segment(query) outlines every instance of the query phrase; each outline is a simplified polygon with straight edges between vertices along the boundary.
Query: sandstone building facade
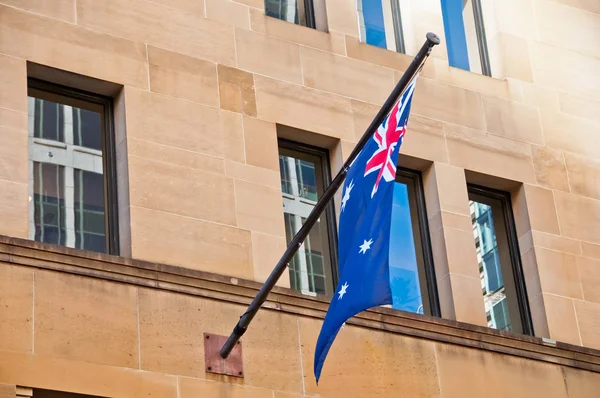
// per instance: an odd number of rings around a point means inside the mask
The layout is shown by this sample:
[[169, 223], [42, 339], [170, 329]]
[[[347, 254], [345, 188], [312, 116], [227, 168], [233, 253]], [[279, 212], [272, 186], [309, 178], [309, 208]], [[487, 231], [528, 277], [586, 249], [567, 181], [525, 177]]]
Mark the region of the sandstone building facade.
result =
[[[596, 397], [600, 386], [600, 47], [600, 3], [596, 0], [312, 0], [0, 0], [0, 397], [328, 397]], [[242, 375], [226, 376], [207, 369], [204, 333], [228, 335], [326, 186], [339, 169], [430, 31], [442, 37], [419, 76], [407, 134], [400, 150], [392, 241], [394, 305], [365, 312], [349, 321], [334, 343], [317, 388], [312, 371], [315, 342], [336, 283], [336, 228], [342, 196], [340, 191], [242, 339]]]

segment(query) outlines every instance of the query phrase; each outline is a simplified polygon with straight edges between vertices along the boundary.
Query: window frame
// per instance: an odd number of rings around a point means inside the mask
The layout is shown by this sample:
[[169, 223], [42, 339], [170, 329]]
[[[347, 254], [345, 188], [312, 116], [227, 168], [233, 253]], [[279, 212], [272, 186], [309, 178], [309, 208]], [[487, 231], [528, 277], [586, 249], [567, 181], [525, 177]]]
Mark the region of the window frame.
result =
[[[278, 155], [281, 155], [280, 149], [284, 149], [308, 154], [316, 157], [320, 160], [321, 166], [321, 178], [323, 182], [323, 192], [330, 185], [332, 180], [329, 156], [329, 150], [279, 137], [277, 138], [278, 149]], [[324, 211], [326, 218], [326, 226], [328, 238], [328, 246], [330, 257], [331, 277], [331, 290], [334, 292], [339, 279], [338, 258], [338, 247], [337, 222], [335, 210], [335, 202], [332, 200], [327, 206]], [[316, 295], [323, 296], [321, 294]]]
[[394, 32], [394, 36], [396, 47], [396, 52], [406, 54], [406, 50], [402, 20], [402, 15], [400, 5], [400, 0], [388, 0], [391, 2], [392, 16]]
[[[511, 281], [514, 285], [519, 313], [519, 319], [521, 320], [522, 334], [534, 336], [534, 331], [524, 274], [521, 260], [515, 221], [510, 193], [476, 184], [467, 183], [469, 201], [473, 200], [471, 197], [472, 194], [498, 201], [502, 209], [502, 218], [507, 236], [507, 247], [511, 264], [510, 264], [512, 275]], [[507, 280], [503, 272], [504, 285], [506, 286]], [[501, 269], [505, 268], [501, 263]]]
[[483, 75], [492, 77], [492, 75], [489, 56], [489, 52], [487, 44], [487, 40], [485, 30], [484, 21], [481, 3], [481, 0], [472, 0], [472, 2], [476, 32], [477, 36], [478, 48], [482, 73]]
[[[399, 182], [404, 183], [401, 178], [410, 180], [413, 185], [416, 214], [412, 218], [416, 218], [418, 225], [418, 235], [420, 242], [420, 250], [423, 263], [421, 266], [417, 261], [417, 266], [423, 273], [425, 277], [423, 281], [419, 278], [420, 289], [426, 288], [426, 293], [429, 305], [429, 314], [426, 313], [424, 299], [423, 308], [423, 314], [417, 315], [426, 315], [436, 317], [441, 317], [441, 311], [434, 264], [432, 248], [423, 183], [422, 174], [420, 171], [410, 169], [405, 167], [397, 166], [395, 182]], [[415, 241], [415, 250], [419, 250], [419, 248]], [[409, 203], [412, 200], [409, 194]], [[413, 234], [415, 228], [413, 223]]]
[[119, 242], [119, 232], [117, 183], [116, 142], [114, 120], [113, 99], [108, 97], [50, 82], [32, 77], [27, 77], [28, 96], [43, 99], [51, 100], [59, 98], [62, 104], [64, 99], [92, 104], [102, 108], [102, 158], [104, 189], [105, 217], [106, 245], [106, 254], [119, 255], [120, 251]]

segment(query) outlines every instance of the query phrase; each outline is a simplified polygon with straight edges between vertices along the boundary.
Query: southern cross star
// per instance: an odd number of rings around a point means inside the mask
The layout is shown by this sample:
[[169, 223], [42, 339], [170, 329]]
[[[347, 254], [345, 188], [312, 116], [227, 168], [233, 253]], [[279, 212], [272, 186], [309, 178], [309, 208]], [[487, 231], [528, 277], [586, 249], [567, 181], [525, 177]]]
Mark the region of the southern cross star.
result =
[[367, 250], [368, 250], [372, 247], [370, 247], [373, 242], [373, 240], [372, 239], [368, 240], [370, 241], [364, 240], [363, 244], [359, 246], [360, 248], [359, 253], [365, 254]]
[[346, 293], [346, 291], [349, 286], [346, 281], [343, 286], [342, 284], [340, 291], [338, 293], [339, 295], [338, 300], [341, 300]]
[[350, 199], [350, 195], [351, 191], [353, 188], [354, 187], [353, 180], [351, 180], [348, 186], [345, 187], [344, 196], [343, 194], [341, 210], [343, 212], [344, 209], [347, 201]]

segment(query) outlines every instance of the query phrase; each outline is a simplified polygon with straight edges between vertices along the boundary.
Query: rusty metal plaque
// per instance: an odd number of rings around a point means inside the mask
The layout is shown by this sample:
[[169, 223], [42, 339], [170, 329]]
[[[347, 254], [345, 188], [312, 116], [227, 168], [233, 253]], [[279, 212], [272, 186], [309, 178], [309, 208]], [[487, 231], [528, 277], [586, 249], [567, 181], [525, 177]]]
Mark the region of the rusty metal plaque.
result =
[[217, 334], [204, 333], [204, 342], [205, 368], [206, 372], [237, 377], [244, 377], [242, 355], [242, 345], [239, 340], [226, 360], [220, 356], [219, 351], [227, 340], [227, 336], [215, 335]]

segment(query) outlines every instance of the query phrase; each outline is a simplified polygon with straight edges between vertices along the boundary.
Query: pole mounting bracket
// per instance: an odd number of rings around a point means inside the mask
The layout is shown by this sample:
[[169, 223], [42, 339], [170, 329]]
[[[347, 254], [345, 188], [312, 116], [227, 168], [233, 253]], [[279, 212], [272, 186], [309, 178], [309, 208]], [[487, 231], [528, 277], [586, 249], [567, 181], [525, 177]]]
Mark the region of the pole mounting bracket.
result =
[[205, 372], [210, 373], [244, 378], [242, 354], [242, 345], [240, 340], [234, 346], [229, 356], [225, 359], [220, 356], [220, 349], [227, 340], [227, 336], [208, 333], [204, 333], [204, 345], [205, 367]]

